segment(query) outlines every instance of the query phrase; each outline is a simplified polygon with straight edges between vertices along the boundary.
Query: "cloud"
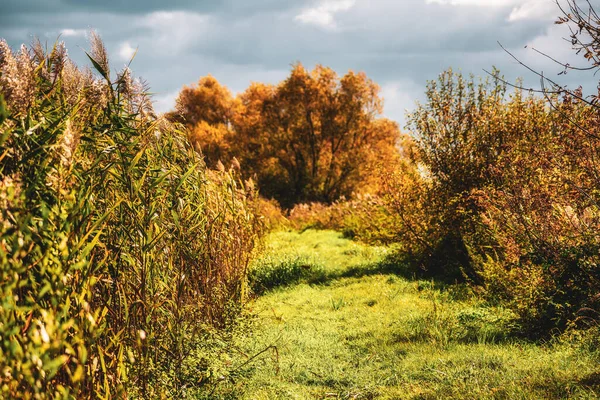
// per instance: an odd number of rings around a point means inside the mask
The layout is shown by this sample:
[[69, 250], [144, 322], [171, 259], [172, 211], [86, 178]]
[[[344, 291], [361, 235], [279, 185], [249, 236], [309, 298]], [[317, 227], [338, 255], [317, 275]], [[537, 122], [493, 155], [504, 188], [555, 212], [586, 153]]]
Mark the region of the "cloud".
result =
[[437, 4], [457, 6], [469, 6], [492, 7], [503, 7], [508, 6], [514, 4], [517, 0], [426, 0], [426, 4]]
[[163, 113], [172, 110], [174, 107], [176, 98], [177, 98], [179, 92], [178, 90], [172, 92], [160, 95], [153, 96], [153, 105], [155, 110], [159, 113]]
[[328, 0], [330, 1], [325, 1], [314, 7], [305, 9], [295, 17], [295, 20], [305, 24], [310, 24], [322, 27], [323, 28], [336, 28], [335, 14], [341, 12], [350, 10], [355, 4], [355, 0]]
[[132, 47], [130, 43], [127, 41], [121, 44], [118, 51], [118, 55], [120, 60], [124, 61], [128, 61], [132, 58], [136, 51], [136, 49]]
[[512, 12], [509, 16], [508, 20], [512, 22], [515, 21], [531, 19], [551, 19], [556, 16], [556, 12], [555, 7], [549, 7], [548, 0], [529, 0], [523, 4], [513, 8]]
[[86, 29], [62, 29], [60, 32], [61, 36], [66, 37], [77, 37], [75, 36], [85, 37], [86, 33]]
[[384, 110], [383, 115], [388, 118], [400, 122], [400, 128], [403, 129], [405, 122], [405, 112], [414, 110], [416, 100], [420, 98], [423, 91], [421, 86], [409, 80], [405, 80], [403, 81], [391, 81], [387, 82], [382, 86], [380, 95], [384, 100]]
[[424, 0], [428, 4], [436, 4], [469, 7], [506, 8], [512, 8], [507, 20], [511, 22], [522, 20], [541, 19], [545, 20], [550, 17], [554, 17], [556, 13], [556, 8], [553, 0], [549, 0]]
[[[525, 74], [527, 84], [539, 87], [539, 79], [520, 66], [497, 45], [498, 40], [514, 54], [536, 69], [555, 76], [562, 68], [531, 50], [531, 46], [562, 59], [569, 55], [568, 62], [579, 65], [584, 61], [573, 54], [569, 43], [560, 39], [569, 33], [564, 25], [556, 25], [537, 16], [561, 13], [551, 0], [223, 0], [218, 1], [174, 0], [168, 3], [160, 0], [85, 0], [4, 0], [0, 20], [0, 35], [15, 48], [35, 35], [44, 36], [50, 43], [66, 28], [79, 32], [90, 27], [100, 32], [115, 64], [129, 59], [134, 48], [139, 48], [131, 67], [134, 74], [148, 80], [160, 111], [171, 109], [176, 95], [182, 87], [210, 73], [234, 92], [241, 92], [253, 81], [278, 83], [289, 74], [291, 64], [299, 60], [309, 69], [320, 63], [330, 67], [342, 75], [350, 69], [364, 72], [382, 87], [382, 94], [385, 98], [385, 115], [404, 123], [404, 108], [412, 109], [415, 100], [423, 100], [426, 83], [448, 67], [481, 76], [495, 64], [510, 82]], [[60, 40], [64, 40], [76, 62], [89, 65], [83, 49], [89, 48], [84, 35], [63, 35]], [[571, 85], [578, 82], [593, 88], [597, 83], [592, 74], [578, 76], [570, 72], [557, 78]]]
[[211, 22], [210, 16], [194, 12], [172, 11], [156, 11], [138, 18], [133, 24], [140, 29], [146, 30], [150, 32], [148, 39], [156, 49], [160, 51], [162, 57], [175, 56], [184, 52], [193, 44], [203, 39], [203, 36], [208, 35]]

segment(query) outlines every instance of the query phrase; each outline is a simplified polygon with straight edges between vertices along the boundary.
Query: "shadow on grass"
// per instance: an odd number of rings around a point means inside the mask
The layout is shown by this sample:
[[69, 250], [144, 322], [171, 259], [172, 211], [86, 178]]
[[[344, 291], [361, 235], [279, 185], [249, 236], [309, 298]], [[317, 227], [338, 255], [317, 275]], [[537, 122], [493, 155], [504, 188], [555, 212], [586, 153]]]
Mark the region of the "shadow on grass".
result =
[[411, 282], [422, 282], [424, 287], [431, 289], [445, 290], [458, 287], [463, 287], [464, 280], [460, 281], [450, 276], [443, 276], [439, 274], [433, 274], [420, 268], [406, 256], [400, 253], [390, 253], [382, 260], [375, 263], [367, 263], [354, 266], [342, 271], [330, 271], [318, 276], [314, 276], [308, 283], [321, 284], [327, 284], [333, 281], [344, 278], [359, 278], [367, 276], [380, 275], [393, 275]]
[[334, 281], [345, 278], [358, 278], [376, 275], [393, 275], [409, 281], [422, 281], [427, 288], [443, 290], [456, 286], [457, 281], [453, 282], [446, 277], [436, 277], [417, 267], [407, 259], [407, 257], [399, 253], [391, 253], [379, 262], [361, 264], [353, 266], [341, 271], [332, 271], [319, 264], [312, 262], [303, 257], [298, 257], [280, 260], [265, 260], [261, 266], [251, 272], [249, 278], [250, 286], [255, 294], [260, 295], [272, 290], [288, 287], [302, 283], [314, 285], [328, 285]]
[[579, 380], [579, 382], [578, 383], [585, 386], [595, 390], [600, 390], [600, 372], [595, 372], [590, 374]]
[[404, 278], [408, 280], [415, 280], [418, 276], [414, 268], [410, 267], [410, 264], [402, 259], [402, 257], [396, 254], [390, 254], [380, 261], [376, 263], [363, 264], [351, 267], [347, 270], [331, 274], [330, 279], [349, 278], [349, 277], [358, 278], [365, 276], [393, 274]]

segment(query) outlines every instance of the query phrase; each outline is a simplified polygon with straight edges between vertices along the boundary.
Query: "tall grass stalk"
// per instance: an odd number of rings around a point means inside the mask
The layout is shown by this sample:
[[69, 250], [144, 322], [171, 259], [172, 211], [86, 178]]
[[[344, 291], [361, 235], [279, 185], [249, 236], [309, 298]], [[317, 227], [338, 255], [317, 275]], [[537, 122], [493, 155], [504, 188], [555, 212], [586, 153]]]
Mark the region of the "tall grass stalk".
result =
[[260, 229], [255, 213], [255, 193], [246, 191], [233, 170], [211, 173], [187, 141], [185, 132], [155, 116], [144, 83], [133, 79], [128, 68], [112, 77], [106, 51], [98, 36], [93, 34], [90, 60], [97, 73], [80, 69], [67, 58], [63, 43], [46, 50], [37, 41], [31, 50], [24, 46], [16, 54], [1, 40], [0, 45], [0, 105], [0, 333], [0, 389], [4, 398], [94, 398], [178, 396], [183, 389], [177, 373], [203, 324], [223, 325], [245, 298], [247, 266]]

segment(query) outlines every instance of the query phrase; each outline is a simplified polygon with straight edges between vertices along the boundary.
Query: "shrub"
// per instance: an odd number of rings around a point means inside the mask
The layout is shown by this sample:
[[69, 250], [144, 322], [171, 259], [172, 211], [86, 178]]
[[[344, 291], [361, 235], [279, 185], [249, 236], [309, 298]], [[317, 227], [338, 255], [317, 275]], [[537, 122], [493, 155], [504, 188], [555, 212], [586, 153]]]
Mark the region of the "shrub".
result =
[[467, 81], [459, 75], [448, 72], [428, 86], [428, 103], [418, 108], [410, 118], [416, 134], [420, 159], [426, 166], [432, 180], [422, 189], [420, 218], [422, 229], [416, 230], [426, 245], [418, 249], [417, 256], [425, 261], [425, 267], [447, 276], [464, 276], [487, 287], [489, 298], [506, 302], [521, 316], [521, 325], [531, 333], [539, 334], [555, 327], [564, 328], [577, 317], [578, 309], [599, 307], [596, 297], [600, 283], [598, 260], [597, 164], [593, 162], [598, 156], [592, 132], [596, 131], [596, 111], [587, 104], [567, 96], [561, 99], [555, 98], [556, 106], [549, 108], [543, 99], [523, 95], [518, 89], [509, 98], [505, 94], [505, 85], [496, 78], [494, 83]]

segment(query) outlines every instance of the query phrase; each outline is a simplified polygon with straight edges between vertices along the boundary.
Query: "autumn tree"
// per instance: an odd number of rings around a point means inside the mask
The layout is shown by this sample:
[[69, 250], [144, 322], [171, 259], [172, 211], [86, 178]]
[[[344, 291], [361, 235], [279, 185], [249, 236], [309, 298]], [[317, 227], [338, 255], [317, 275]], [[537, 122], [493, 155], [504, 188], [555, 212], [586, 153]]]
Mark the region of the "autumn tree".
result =
[[300, 63], [293, 67], [289, 77], [276, 87], [255, 84], [239, 97], [241, 104], [240, 114], [234, 120], [237, 143], [248, 148], [238, 148], [235, 152], [244, 165], [256, 174], [263, 194], [277, 199], [286, 206], [305, 201], [317, 201], [330, 202], [342, 196], [352, 195], [372, 165], [385, 157], [391, 159], [396, 156], [395, 146], [399, 136], [399, 130], [395, 123], [378, 117], [382, 111], [382, 101], [378, 95], [379, 87], [364, 74], [350, 72], [341, 78], [330, 68], [318, 66], [312, 71], [306, 70]]
[[228, 137], [231, 133], [230, 124], [235, 111], [235, 101], [228, 89], [220, 84], [213, 76], [209, 75], [200, 79], [196, 85], [184, 87], [177, 97], [175, 111], [168, 113], [167, 118], [174, 122], [182, 123], [187, 126], [190, 140], [197, 150], [201, 151], [208, 166], [213, 167], [221, 160], [229, 156], [229, 145], [230, 141]]
[[232, 122], [235, 132], [235, 140], [232, 144], [235, 154], [241, 162], [246, 176], [255, 178], [264, 177], [259, 180], [263, 182], [277, 176], [277, 161], [273, 155], [277, 153], [274, 141], [271, 140], [264, 115], [266, 105], [275, 101], [276, 86], [259, 83], [252, 83], [246, 90], [237, 97], [238, 106]]
[[189, 127], [191, 140], [202, 150], [209, 166], [214, 166], [220, 158], [226, 165], [234, 156], [240, 161], [244, 175], [256, 179], [263, 195], [277, 200], [286, 207], [300, 202], [315, 201], [330, 202], [343, 196], [348, 196], [358, 189], [367, 189], [370, 176], [378, 166], [394, 163], [398, 155], [396, 145], [400, 134], [396, 123], [380, 117], [382, 105], [378, 86], [363, 73], [350, 72], [340, 78], [332, 69], [318, 65], [312, 72], [307, 70], [300, 64], [296, 64], [288, 78], [276, 86], [254, 83], [234, 100], [230, 93], [212, 77], [202, 78], [196, 86], [184, 88], [178, 97], [176, 110], [169, 118], [185, 123]]

